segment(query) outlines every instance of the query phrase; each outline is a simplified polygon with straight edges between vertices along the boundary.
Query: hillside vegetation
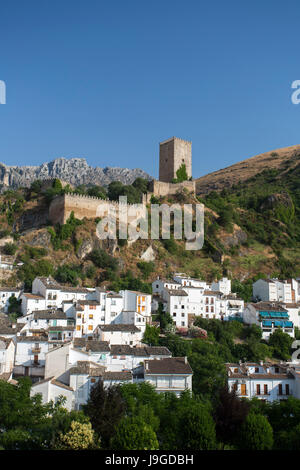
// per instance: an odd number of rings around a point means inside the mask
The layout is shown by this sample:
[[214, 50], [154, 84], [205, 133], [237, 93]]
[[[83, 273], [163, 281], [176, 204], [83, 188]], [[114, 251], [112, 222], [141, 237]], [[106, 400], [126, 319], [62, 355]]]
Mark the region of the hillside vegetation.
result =
[[[139, 240], [130, 245], [126, 240], [99, 240], [96, 235], [97, 220], [77, 220], [73, 213], [65, 225], [52, 226], [47, 219], [48, 205], [55, 195], [71, 189], [62, 188], [58, 180], [47, 191], [42, 191], [40, 183], [35, 181], [30, 188], [7, 191], [0, 196], [0, 254], [13, 256], [16, 263], [24, 263], [13, 271], [2, 277], [1, 284], [24, 284], [28, 290], [35, 275], [52, 275], [60, 282], [72, 285], [102, 285], [116, 290], [124, 288], [138, 289], [151, 292], [151, 282], [158, 276], [169, 277], [175, 272], [181, 272], [210, 281], [225, 275], [231, 278], [233, 287], [245, 300], [250, 300], [252, 281], [260, 277], [272, 276], [283, 277], [300, 276], [300, 217], [300, 157], [293, 152], [289, 158], [279, 157], [280, 163], [277, 168], [263, 169], [250, 177], [229, 187], [210, 192], [204, 196], [195, 198], [183, 191], [174, 196], [156, 199], [151, 202], [171, 204], [175, 202], [182, 204], [202, 202], [205, 206], [205, 242], [203, 248], [197, 252], [185, 250], [185, 240]], [[97, 186], [80, 186], [71, 191], [103, 198], [117, 199], [119, 195], [127, 195], [130, 202], [138, 202], [142, 193], [147, 189], [147, 181], [139, 178], [130, 187], [114, 181], [107, 189]], [[150, 245], [153, 249], [155, 259], [150, 261], [141, 260], [141, 256]]]

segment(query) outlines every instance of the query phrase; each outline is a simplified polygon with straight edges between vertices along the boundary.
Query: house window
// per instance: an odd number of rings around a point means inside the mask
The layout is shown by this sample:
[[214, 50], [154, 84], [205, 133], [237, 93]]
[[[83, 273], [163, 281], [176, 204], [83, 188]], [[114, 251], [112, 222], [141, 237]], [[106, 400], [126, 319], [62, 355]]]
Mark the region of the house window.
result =
[[259, 368], [257, 367], [255, 367], [255, 373], [258, 373], [259, 372]]
[[89, 325], [88, 328], [88, 330], [93, 330], [93, 325]]
[[91, 383], [95, 383], [96, 381], [96, 379], [95, 378], [91, 378]]
[[76, 330], [79, 331], [80, 331], [80, 326], [78, 326], [80, 325], [76, 326]]
[[238, 368], [235, 368], [234, 371], [234, 373], [238, 373]]
[[287, 384], [285, 385], [286, 395], [289, 395], [289, 384]]
[[93, 319], [93, 314], [89, 314], [89, 319]]
[[176, 313], [173, 313], [173, 317], [176, 317]]
[[260, 395], [260, 386], [258, 383], [256, 386], [256, 394], [259, 395]]
[[268, 395], [268, 386], [266, 383], [264, 386], [264, 395]]
[[279, 395], [280, 395], [284, 394], [282, 392], [282, 384], [279, 384], [278, 386], [279, 392], [278, 390]]

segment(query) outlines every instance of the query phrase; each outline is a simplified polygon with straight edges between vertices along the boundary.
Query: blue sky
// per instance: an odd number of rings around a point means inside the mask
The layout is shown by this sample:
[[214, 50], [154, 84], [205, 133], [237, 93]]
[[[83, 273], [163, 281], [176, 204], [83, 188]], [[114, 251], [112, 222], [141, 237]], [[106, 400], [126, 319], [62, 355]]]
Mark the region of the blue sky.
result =
[[300, 5], [298, 1], [254, 0], [250, 1], [144, 0], [109, 0], [11, 1], [0, 5], [0, 79], [5, 81], [7, 89], [7, 103], [0, 106], [0, 161], [9, 165], [37, 165], [58, 157], [85, 157], [91, 166], [140, 167], [157, 178], [159, 142], [174, 135], [193, 142], [193, 176], [197, 177], [265, 151], [300, 143], [300, 106], [291, 103], [291, 83], [300, 78], [299, 31]]

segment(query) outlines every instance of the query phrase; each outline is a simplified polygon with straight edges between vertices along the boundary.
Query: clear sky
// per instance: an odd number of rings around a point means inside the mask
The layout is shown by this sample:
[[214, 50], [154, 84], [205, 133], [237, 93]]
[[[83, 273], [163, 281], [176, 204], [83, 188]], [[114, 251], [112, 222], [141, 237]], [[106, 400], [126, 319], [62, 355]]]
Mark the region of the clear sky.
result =
[[140, 167], [157, 178], [159, 142], [174, 135], [193, 142], [193, 176], [197, 177], [265, 151], [300, 143], [300, 106], [291, 103], [292, 82], [300, 78], [300, 2], [296, 0], [226, 0], [209, 1], [193, 0], [50, 0], [0, 2], [0, 80], [6, 81], [7, 103], [0, 106], [0, 161], [9, 165], [37, 165], [58, 157], [85, 157], [91, 166], [117, 166], [133, 168]]

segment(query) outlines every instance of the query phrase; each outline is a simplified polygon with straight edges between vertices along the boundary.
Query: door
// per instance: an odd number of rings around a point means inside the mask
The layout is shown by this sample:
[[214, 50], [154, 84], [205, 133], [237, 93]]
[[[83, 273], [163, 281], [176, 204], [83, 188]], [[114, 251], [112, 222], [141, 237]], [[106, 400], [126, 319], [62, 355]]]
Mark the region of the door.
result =
[[241, 384], [241, 395], [246, 395], [246, 384]]

